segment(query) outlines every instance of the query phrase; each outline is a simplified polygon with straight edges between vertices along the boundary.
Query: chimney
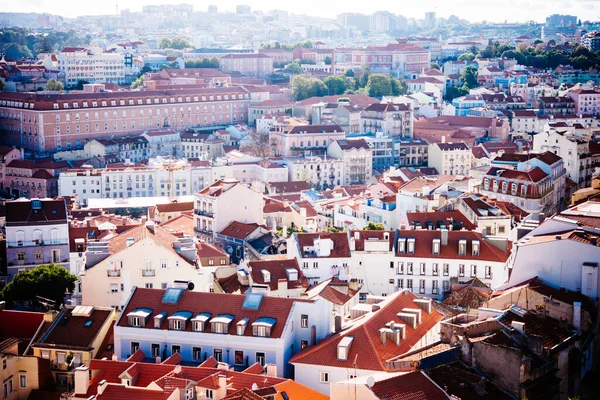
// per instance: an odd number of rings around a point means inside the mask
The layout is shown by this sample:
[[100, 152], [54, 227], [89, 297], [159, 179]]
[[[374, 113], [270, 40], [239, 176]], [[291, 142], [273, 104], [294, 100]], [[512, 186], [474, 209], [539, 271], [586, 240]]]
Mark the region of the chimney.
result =
[[97, 386], [97, 395], [101, 395], [104, 391], [106, 387], [107, 383], [107, 381], [105, 380], [103, 380], [99, 382]]
[[336, 315], [334, 319], [334, 321], [335, 333], [340, 332], [342, 328], [342, 318], [340, 315]]
[[422, 311], [421, 309], [411, 308], [403, 308], [402, 311], [403, 313], [407, 313], [414, 314], [416, 317], [416, 322], [417, 324], [421, 324], [422, 322]]
[[150, 221], [146, 221], [145, 225], [148, 230], [153, 233], [155, 233], [155, 226], [154, 222], [149, 220]]
[[432, 314], [432, 300], [430, 299], [415, 299], [414, 302], [415, 304], [428, 314]]
[[276, 377], [277, 375], [277, 368], [276, 364], [266, 364], [266, 375], [272, 377]]
[[575, 329], [580, 330], [581, 330], [581, 302], [574, 302], [573, 305], [573, 320], [572, 324]]
[[538, 221], [540, 224], [544, 222], [545, 218], [545, 213], [541, 212], [538, 217]]
[[416, 329], [417, 323], [417, 317], [416, 315], [412, 313], [400, 312], [401, 313], [397, 313], [397, 316], [408, 325], [412, 327], [414, 329]]
[[217, 399], [222, 399], [226, 397], [227, 395], [227, 376], [225, 375], [219, 375], [218, 378], [218, 390]]
[[74, 392], [77, 395], [85, 395], [87, 392], [89, 384], [89, 377], [88, 368], [84, 365], [83, 365], [76, 368], [74, 372], [74, 381], [75, 385]]
[[440, 231], [441, 245], [444, 246], [448, 245], [448, 230], [446, 229], [440, 229]]
[[387, 329], [385, 328], [381, 328], [379, 329], [380, 337], [381, 344], [385, 345], [387, 342]]
[[359, 287], [358, 283], [358, 279], [354, 278], [351, 278], [348, 284], [348, 288], [349, 290], [358, 291], [358, 287]]
[[279, 278], [278, 281], [278, 287], [277, 289], [279, 294], [283, 293], [283, 292], [287, 291], [288, 286], [288, 282], [287, 279], [283, 278]]
[[316, 326], [313, 325], [311, 328], [311, 339], [310, 343], [311, 345], [315, 345], [317, 341], [316, 336], [317, 338], [316, 331]]

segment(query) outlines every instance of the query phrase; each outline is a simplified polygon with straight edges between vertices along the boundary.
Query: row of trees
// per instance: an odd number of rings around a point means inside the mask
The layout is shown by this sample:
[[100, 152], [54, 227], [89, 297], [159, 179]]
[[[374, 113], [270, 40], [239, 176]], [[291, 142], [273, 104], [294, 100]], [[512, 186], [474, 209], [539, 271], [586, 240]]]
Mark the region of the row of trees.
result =
[[218, 58], [214, 57], [209, 59], [210, 58], [203, 58], [194, 59], [186, 60], [185, 63], [185, 68], [219, 68], [219, 62]]
[[0, 292], [3, 299], [12, 307], [16, 306], [25, 307], [31, 310], [39, 309], [40, 303], [39, 298], [49, 299], [53, 304], [53, 308], [58, 309], [64, 304], [65, 294], [73, 292], [78, 278], [63, 267], [55, 264], [39, 265], [31, 270], [26, 270], [18, 273]]
[[12, 28], [3, 28], [0, 34], [0, 52], [4, 53], [6, 58], [15, 59], [20, 59], [26, 57], [33, 57], [40, 53], [48, 53], [60, 50], [67, 46], [87, 46], [90, 42], [91, 37], [88, 35], [80, 35], [73, 31], [60, 32], [58, 31], [52, 31], [46, 34], [39, 34], [24, 28], [10, 27]]
[[161, 49], [178, 49], [180, 50], [193, 47], [193, 46], [188, 40], [181, 38], [163, 38], [159, 43], [160, 50]]
[[306, 41], [302, 42], [297, 42], [293, 44], [282, 44], [278, 42], [270, 43], [263, 43], [260, 48], [267, 49], [282, 49], [290, 51], [298, 47], [308, 48], [312, 48], [313, 46], [311, 41]]
[[321, 80], [317, 78], [310, 78], [299, 76], [293, 78], [292, 85], [292, 93], [296, 100], [300, 101], [310, 97], [330, 95], [353, 94], [365, 94], [372, 97], [397, 96], [407, 93], [407, 86], [404, 81], [382, 74], [372, 74], [368, 68], [365, 68], [360, 78], [354, 76], [354, 72], [350, 69], [344, 76], [333, 75]]

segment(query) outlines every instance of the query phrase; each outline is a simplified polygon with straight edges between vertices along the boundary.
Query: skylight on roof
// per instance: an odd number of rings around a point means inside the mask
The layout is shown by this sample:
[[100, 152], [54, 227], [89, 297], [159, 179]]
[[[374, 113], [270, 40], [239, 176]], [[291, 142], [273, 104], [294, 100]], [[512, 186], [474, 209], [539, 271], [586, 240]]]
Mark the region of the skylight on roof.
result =
[[258, 310], [260, 307], [263, 297], [263, 295], [254, 293], [255, 294], [250, 294], [245, 297], [242, 307], [242, 309], [249, 310]]
[[179, 288], [168, 288], [163, 296], [162, 301], [163, 304], [177, 304], [184, 290], [185, 289]]

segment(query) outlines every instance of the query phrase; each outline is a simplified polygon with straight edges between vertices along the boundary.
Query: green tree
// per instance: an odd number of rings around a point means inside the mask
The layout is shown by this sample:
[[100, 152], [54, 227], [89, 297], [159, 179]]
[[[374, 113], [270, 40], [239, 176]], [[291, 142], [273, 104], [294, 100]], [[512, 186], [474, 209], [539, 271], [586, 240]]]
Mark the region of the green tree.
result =
[[458, 61], [471, 61], [475, 59], [475, 55], [476, 54], [468, 52], [470, 53], [466, 53], [462, 54], [458, 57]]
[[464, 84], [467, 88], [471, 89], [479, 86], [478, 81], [477, 83], [478, 69], [474, 66], [468, 66], [463, 69], [462, 75], [461, 77]]
[[139, 77], [130, 85], [131, 89], [135, 89], [139, 88], [143, 86], [144, 78], [143, 74], [142, 76]]
[[330, 56], [326, 56], [324, 60], [324, 62], [326, 65], [330, 65], [332, 64], [332, 60]]
[[369, 96], [374, 97], [380, 97], [387, 96], [392, 94], [392, 85], [389, 77], [381, 74], [371, 74], [368, 81], [366, 88]]
[[298, 61], [294, 61], [286, 65], [288, 66], [285, 68], [289, 73], [296, 75], [302, 73], [302, 68]]
[[44, 87], [44, 90], [49, 91], [59, 91], [59, 92], [64, 90], [64, 85], [62, 82], [57, 80], [53, 78], [49, 79]]
[[450, 102], [454, 99], [465, 95], [468, 94], [468, 90], [467, 90], [463, 88], [451, 87], [446, 88], [446, 92], [444, 97], [446, 101]]
[[347, 77], [355, 77], [355, 74], [353, 70], [351, 69], [349, 69], [343, 74]]
[[54, 301], [54, 308], [59, 309], [64, 303], [65, 292], [73, 292], [76, 282], [78, 278], [62, 266], [54, 264], [48, 264], [46, 265], [40, 265], [32, 269], [19, 272], [2, 290], [3, 299], [10, 305], [20, 305], [35, 309], [38, 304], [36, 295]]
[[547, 42], [548, 46], [553, 47], [557, 46], [556, 45], [556, 43], [555, 39], [551, 39]]
[[140, 73], [142, 75], [143, 75], [147, 73], [152, 71], [151, 67], [147, 65], [145, 65], [141, 68]]
[[385, 230], [385, 228], [383, 224], [381, 223], [376, 223], [370, 222], [362, 229], [365, 230]]
[[300, 101], [312, 97], [321, 97], [327, 95], [328, 90], [326, 85], [321, 80], [314, 78], [308, 78], [301, 76], [296, 76], [292, 81], [292, 94], [297, 101]]
[[430, 69], [432, 69], [441, 70], [440, 66], [437, 63], [433, 62], [430, 65]]
[[72, 88], [75, 90], [83, 90], [83, 85], [89, 83], [89, 81], [81, 79], [77, 81], [77, 84]]
[[390, 93], [394, 96], [398, 96], [406, 94], [408, 91], [408, 86], [406, 82], [402, 79], [395, 79], [392, 77], [390, 77], [390, 81], [392, 93]]
[[324, 83], [327, 86], [329, 95], [336, 95], [343, 94], [349, 88], [350, 84], [348, 77], [338, 76], [328, 76], [330, 77], [325, 78]]
[[536, 39], [533, 43], [535, 45], [543, 43], [544, 42], [540, 39]]
[[367, 66], [363, 68], [362, 76], [361, 74], [360, 78], [359, 78], [357, 87], [363, 88], [367, 86], [371, 72], [370, 68]]
[[160, 50], [161, 49], [177, 49], [179, 50], [187, 48], [194, 47], [193, 46], [190, 42], [185, 39], [181, 38], [163, 38], [159, 43]]
[[53, 48], [51, 44], [49, 42], [47, 37], [43, 36], [41, 40], [37, 43], [35, 47], [35, 51], [38, 53], [51, 53], [53, 52]]

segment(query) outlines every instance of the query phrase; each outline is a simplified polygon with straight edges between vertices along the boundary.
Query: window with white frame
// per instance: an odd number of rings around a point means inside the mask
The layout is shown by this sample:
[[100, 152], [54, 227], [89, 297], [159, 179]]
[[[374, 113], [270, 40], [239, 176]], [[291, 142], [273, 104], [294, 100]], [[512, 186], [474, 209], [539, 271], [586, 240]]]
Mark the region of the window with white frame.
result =
[[485, 266], [485, 278], [490, 279], [492, 278], [492, 267], [490, 266]]
[[424, 263], [420, 263], [420, 275], [425, 275], [426, 273], [426, 264]]
[[443, 274], [444, 276], [448, 276], [449, 274], [449, 264], [445, 263], [443, 265]]
[[412, 275], [413, 273], [413, 264], [412, 262], [408, 262], [407, 265], [407, 274]]
[[460, 264], [459, 267], [459, 275], [460, 277], [464, 277], [465, 275], [465, 266], [464, 264]]
[[432, 274], [435, 276], [439, 275], [439, 264], [437, 263], [433, 263], [432, 266]]
[[397, 267], [397, 274], [404, 274], [404, 262], [398, 262]]
[[477, 275], [477, 265], [471, 265], [471, 277], [476, 277]]
[[329, 383], [329, 373], [325, 371], [320, 371], [319, 375], [320, 381], [320, 383]]

